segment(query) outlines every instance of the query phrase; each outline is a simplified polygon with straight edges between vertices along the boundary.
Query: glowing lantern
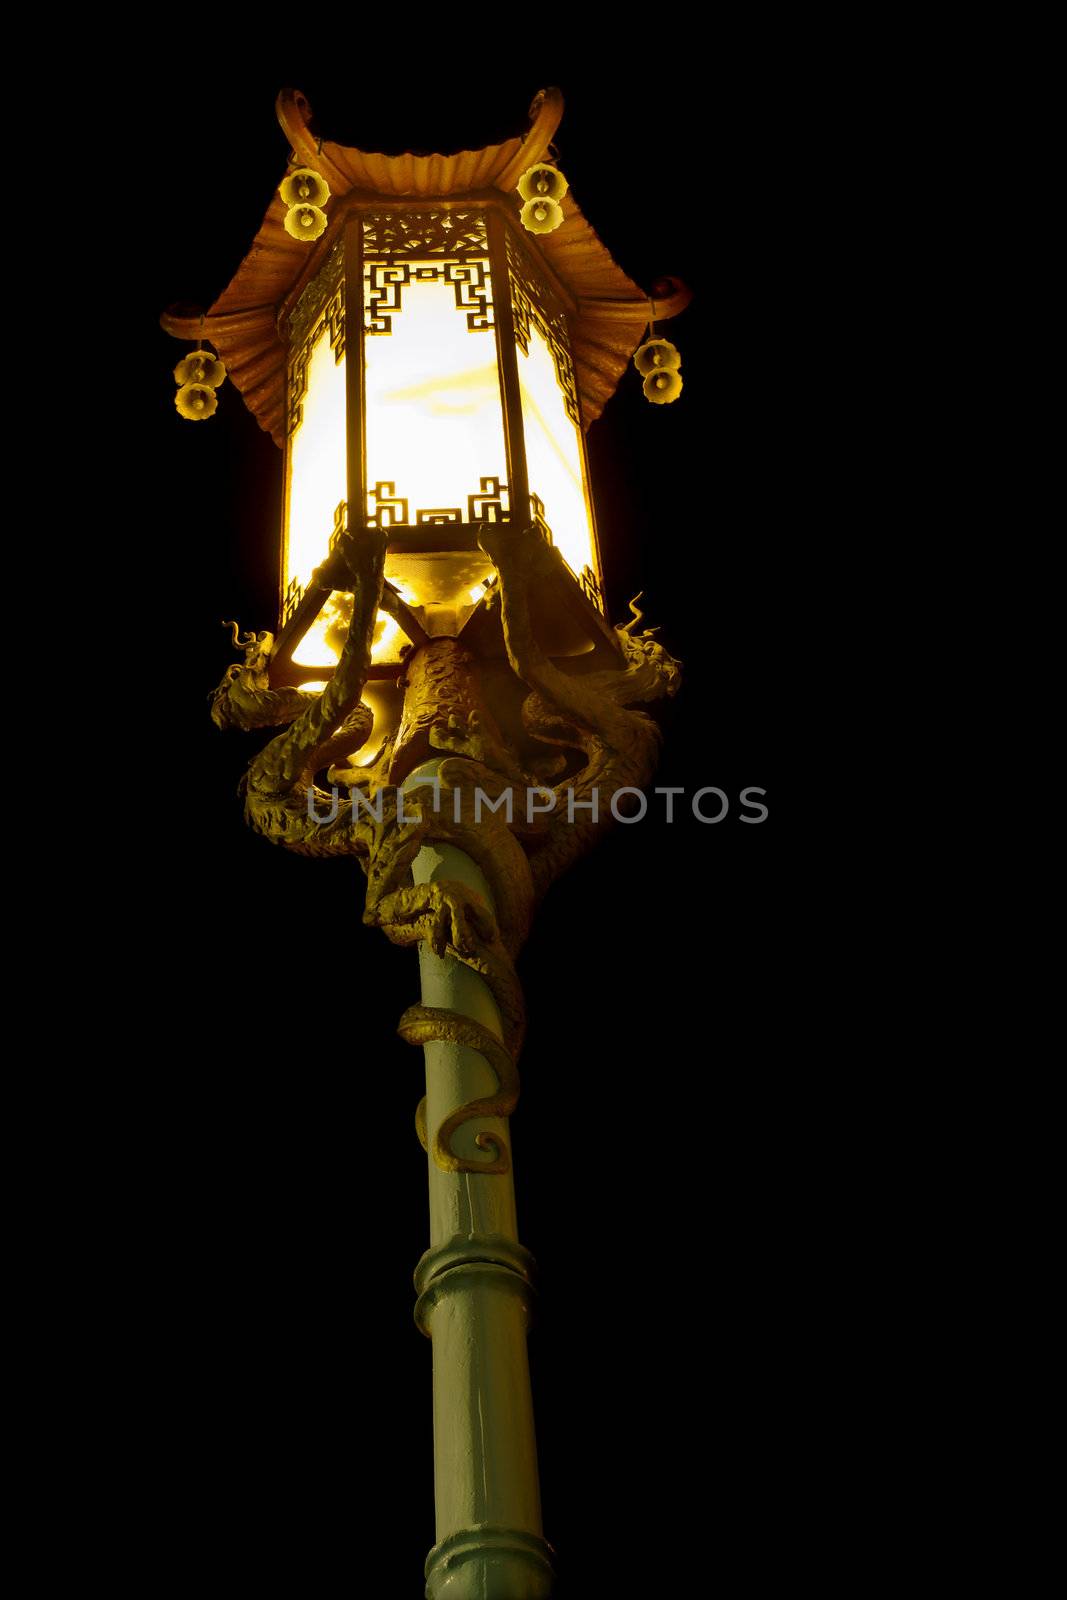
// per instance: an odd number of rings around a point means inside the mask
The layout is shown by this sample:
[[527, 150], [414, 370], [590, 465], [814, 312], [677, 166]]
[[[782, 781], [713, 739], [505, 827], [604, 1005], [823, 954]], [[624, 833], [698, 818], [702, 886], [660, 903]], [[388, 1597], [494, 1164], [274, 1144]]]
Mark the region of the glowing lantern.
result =
[[476, 524], [521, 517], [561, 551], [588, 615], [555, 628], [560, 654], [592, 649], [600, 616], [601, 571], [565, 304], [502, 205], [456, 208], [413, 202], [401, 210], [382, 211], [369, 202], [350, 204], [344, 230], [282, 320], [288, 331], [283, 634], [272, 664], [272, 678], [322, 680], [338, 659], [347, 626], [348, 595], [326, 589], [320, 572], [339, 530], [358, 523], [391, 531], [387, 568], [393, 611], [381, 615], [372, 657], [373, 669], [394, 679], [404, 646], [425, 636], [460, 635], [485, 600], [484, 584], [493, 568], [477, 544]]
[[[539, 137], [500, 147], [495, 192], [463, 183], [459, 156], [436, 170], [440, 191], [429, 188], [431, 157], [373, 158], [389, 171], [379, 194], [356, 185], [347, 192], [307, 129], [307, 102], [286, 90], [279, 99], [279, 119], [303, 161], [280, 184], [287, 234], [316, 248], [293, 257], [289, 288], [275, 305], [257, 275], [274, 256], [252, 254], [217, 309], [202, 319], [166, 317], [163, 324], [177, 335], [210, 336], [246, 399], [285, 450], [280, 576], [281, 618], [269, 666], [272, 687], [323, 685], [332, 674], [346, 635], [352, 600], [331, 553], [342, 529], [388, 529], [387, 584], [373, 644], [371, 677], [378, 680], [384, 732], [403, 699], [395, 688], [406, 646], [449, 635], [503, 657], [499, 619], [493, 616], [492, 565], [479, 546], [478, 524], [518, 520], [561, 554], [560, 583], [537, 599], [546, 647], [558, 658], [594, 652], [604, 663], [617, 657], [617, 640], [604, 614], [600, 558], [583, 431], [615, 387], [647, 322], [648, 297], [619, 270], [596, 238], [561, 245], [522, 226], [529, 208], [543, 207], [550, 226], [569, 185], [556, 166], [529, 157], [546, 144], [563, 105], [555, 90], [537, 98], [532, 112]], [[663, 404], [681, 389], [672, 346], [661, 340], [650, 399]], [[183, 389], [177, 408], [194, 421], [215, 409], [207, 371], [200, 386]], [[658, 316], [670, 317], [685, 304], [689, 292], [668, 280], [656, 287]], [[393, 188], [400, 161], [426, 168], [416, 194]], [[284, 344], [284, 369], [276, 368], [279, 332]], [[333, 228], [321, 208], [329, 198]]]
[[[320, 160], [333, 186], [329, 224], [321, 208], [330, 188], [310, 164], [283, 180], [284, 230], [276, 201], [235, 278], [205, 317], [164, 316], [177, 337], [211, 336], [245, 401], [284, 450], [280, 633], [233, 634], [246, 662], [229, 668], [211, 703], [218, 726], [288, 727], [255, 756], [245, 784], [246, 817], [269, 838], [314, 855], [330, 845], [365, 857], [369, 891], [364, 915], [397, 943], [424, 943], [423, 1005], [406, 1010], [398, 1031], [427, 1052], [428, 1093], [416, 1116], [431, 1189], [431, 1245], [417, 1269], [419, 1327], [433, 1338], [438, 1541], [425, 1563], [430, 1600], [476, 1593], [543, 1599], [552, 1592], [551, 1550], [542, 1535], [525, 1336], [530, 1258], [517, 1239], [506, 1121], [515, 1105], [523, 1003], [512, 964], [539, 886], [587, 845], [571, 810], [525, 854], [509, 810], [482, 834], [470, 781], [561, 776], [568, 762], [553, 746], [571, 745], [597, 826], [597, 784], [622, 780], [629, 794], [651, 774], [657, 741], [647, 715], [626, 708], [675, 692], [679, 666], [637, 621], [613, 629], [605, 615], [583, 432], [611, 396], [647, 324], [648, 298], [613, 261], [571, 200], [562, 239], [556, 235], [567, 180], [542, 161], [563, 110], [558, 90], [535, 99], [528, 134], [476, 153], [386, 158], [315, 142], [304, 97], [283, 90], [277, 112], [299, 160]], [[395, 810], [320, 833], [309, 778], [345, 758], [338, 781], [356, 797], [392, 793]], [[416, 835], [401, 814], [406, 785], [421, 795], [432, 771], [461, 801], [449, 820], [420, 816]], [[215, 408], [215, 388], [197, 363], [177, 399], [192, 418]], [[682, 386], [676, 364], [659, 353], [645, 379], [665, 401]], [[681, 284], [655, 285], [657, 316], [671, 317], [689, 298]], [[479, 1057], [499, 1091], [474, 1090]], [[546, 735], [537, 749], [528, 718]]]

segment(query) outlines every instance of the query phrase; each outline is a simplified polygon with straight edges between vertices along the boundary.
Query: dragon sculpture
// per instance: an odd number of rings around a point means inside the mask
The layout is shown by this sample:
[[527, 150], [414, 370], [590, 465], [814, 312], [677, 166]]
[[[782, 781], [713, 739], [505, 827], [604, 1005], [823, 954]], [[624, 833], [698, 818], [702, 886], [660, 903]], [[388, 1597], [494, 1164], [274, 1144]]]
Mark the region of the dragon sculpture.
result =
[[[476, 1162], [455, 1154], [451, 1141], [457, 1127], [475, 1117], [508, 1116], [516, 1104], [525, 1009], [513, 962], [527, 935], [535, 906], [555, 879], [593, 844], [609, 818], [582, 806], [592, 795], [645, 786], [654, 768], [660, 737], [656, 723], [634, 706], [676, 693], [681, 666], [647, 631], [634, 632], [642, 615], [631, 601], [632, 621], [616, 630], [623, 662], [620, 668], [570, 675], [547, 658], [534, 635], [529, 602], [532, 585], [552, 573], [562, 557], [534, 530], [503, 522], [478, 525], [478, 542], [497, 570], [490, 601], [499, 608], [509, 666], [529, 691], [521, 706], [522, 728], [542, 754], [523, 765], [486, 705], [471, 655], [453, 638], [431, 638], [408, 652], [401, 681], [406, 690], [402, 724], [367, 766], [349, 764], [372, 737], [374, 714], [360, 699], [368, 677], [375, 621], [382, 602], [387, 533], [376, 529], [344, 535], [337, 546], [335, 586], [353, 594], [352, 616], [335, 673], [320, 694], [269, 685], [273, 638], [268, 631], [233, 639], [246, 658], [228, 669], [212, 698], [212, 718], [220, 728], [260, 729], [288, 725], [255, 756], [242, 783], [247, 823], [269, 839], [304, 855], [355, 855], [368, 877], [364, 920], [400, 946], [425, 941], [437, 955], [450, 954], [483, 976], [499, 1008], [504, 1040], [461, 1013], [415, 1004], [404, 1013], [397, 1031], [411, 1044], [445, 1040], [480, 1050], [498, 1077], [498, 1093], [456, 1108], [436, 1132], [433, 1157], [446, 1171], [507, 1172], [508, 1154], [494, 1134], [478, 1133], [476, 1142], [491, 1158]], [[410, 867], [424, 843], [454, 843], [477, 863], [490, 887], [491, 906], [458, 880], [413, 885]], [[501, 803], [507, 789], [545, 793], [538, 815]], [[435, 784], [408, 773], [433, 754], [440, 758]], [[415, 1120], [426, 1146], [424, 1101]], [[499, 808], [482, 810], [478, 790]], [[348, 793], [348, 805], [337, 806], [338, 790]], [[315, 784], [324, 771], [332, 791]]]

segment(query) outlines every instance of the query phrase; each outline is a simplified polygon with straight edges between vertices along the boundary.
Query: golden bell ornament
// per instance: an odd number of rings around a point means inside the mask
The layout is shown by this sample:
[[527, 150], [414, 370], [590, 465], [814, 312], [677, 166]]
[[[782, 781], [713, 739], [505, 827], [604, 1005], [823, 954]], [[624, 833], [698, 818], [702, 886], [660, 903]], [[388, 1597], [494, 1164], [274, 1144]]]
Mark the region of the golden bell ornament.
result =
[[669, 341], [659, 338], [652, 338], [639, 347], [633, 358], [637, 370], [644, 376], [658, 370], [677, 371], [681, 364], [681, 356], [676, 347]]
[[287, 213], [284, 222], [285, 229], [292, 237], [305, 241], [312, 241], [321, 236], [327, 225], [326, 213], [314, 205], [300, 204], [291, 207]]
[[544, 199], [560, 202], [568, 189], [568, 183], [562, 172], [553, 166], [541, 163], [530, 167], [519, 178], [517, 186], [519, 194], [524, 201]]
[[324, 178], [311, 168], [298, 168], [287, 174], [279, 187], [279, 193], [287, 207], [306, 206], [320, 209], [324, 206], [330, 195], [330, 189]]
[[217, 397], [214, 389], [207, 384], [189, 383], [178, 389], [175, 399], [175, 405], [180, 415], [187, 420], [202, 420], [212, 416], [217, 408]]
[[564, 217], [562, 209], [556, 201], [550, 198], [540, 197], [526, 201], [520, 212], [520, 220], [527, 231], [536, 234], [546, 234], [552, 232], [562, 224]]
[[659, 368], [652, 371], [644, 378], [643, 391], [645, 396], [651, 403], [659, 405], [672, 403], [682, 391], [683, 381], [679, 370]]
[[174, 370], [174, 380], [180, 385], [203, 384], [213, 389], [218, 387], [226, 379], [226, 369], [222, 361], [210, 351], [198, 350], [190, 353], [180, 361]]

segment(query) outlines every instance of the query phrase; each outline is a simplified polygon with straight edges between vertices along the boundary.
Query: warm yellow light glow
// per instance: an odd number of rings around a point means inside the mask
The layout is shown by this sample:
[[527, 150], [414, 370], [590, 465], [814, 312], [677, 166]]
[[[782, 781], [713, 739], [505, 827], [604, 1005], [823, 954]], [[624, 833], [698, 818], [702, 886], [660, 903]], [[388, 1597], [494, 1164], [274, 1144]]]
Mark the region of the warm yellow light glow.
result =
[[373, 715], [373, 723], [370, 736], [363, 746], [347, 758], [347, 764], [357, 767], [367, 767], [379, 758], [386, 739], [395, 733], [399, 725], [402, 705], [403, 694], [392, 684], [367, 683], [361, 694], [361, 701], [369, 707]]
[[305, 632], [293, 653], [292, 661], [301, 666], [334, 666], [339, 659], [352, 613], [353, 599], [351, 594], [337, 591], [328, 597], [318, 615]]
[[592, 529], [584, 493], [581, 443], [577, 426], [568, 415], [549, 346], [531, 318], [528, 355], [518, 346], [517, 354], [529, 488], [544, 504], [544, 517], [552, 533], [554, 543], [577, 577], [588, 564], [599, 581]]
[[[313, 570], [326, 558], [337, 506], [346, 499], [345, 386], [345, 356], [338, 363], [331, 347], [327, 329], [324, 325], [310, 355], [306, 391], [302, 400], [302, 421], [290, 439], [289, 513], [285, 588], [295, 576], [305, 588]], [[317, 656], [307, 664], [319, 664]]]
[[371, 656], [372, 663], [380, 663], [399, 660], [399, 650], [406, 641], [406, 637], [402, 633], [396, 620], [385, 612], [379, 611], [375, 627]]
[[[370, 766], [379, 758], [386, 740], [395, 733], [399, 725], [402, 703], [402, 694], [392, 683], [386, 684], [366, 683], [361, 694], [361, 702], [370, 709], [373, 719], [371, 730], [364, 744], [346, 756], [338, 758], [337, 765], [361, 768]], [[320, 692], [326, 688], [326, 682], [310, 682], [299, 685], [301, 692], [310, 694]]]
[[479, 604], [486, 594], [486, 589], [484, 583], [480, 583], [469, 590], [469, 597], [472, 603], [476, 605]]
[[[336, 665], [345, 641], [352, 615], [353, 599], [351, 594], [338, 591], [330, 595], [294, 650], [292, 659], [298, 666], [331, 667]], [[406, 639], [394, 618], [384, 611], [378, 611], [372, 645], [372, 663], [399, 661], [399, 652]]]
[[[393, 482], [395, 496], [407, 501], [407, 520], [414, 524], [419, 511], [455, 509], [468, 521], [468, 496], [479, 493], [481, 478], [506, 479], [504, 439], [494, 331], [468, 329], [466, 310], [457, 308], [454, 287], [441, 281], [410, 281], [402, 287], [402, 310], [391, 312], [392, 333], [367, 333], [365, 340], [367, 491], [379, 482]], [[368, 492], [368, 511], [373, 515], [378, 504]]]

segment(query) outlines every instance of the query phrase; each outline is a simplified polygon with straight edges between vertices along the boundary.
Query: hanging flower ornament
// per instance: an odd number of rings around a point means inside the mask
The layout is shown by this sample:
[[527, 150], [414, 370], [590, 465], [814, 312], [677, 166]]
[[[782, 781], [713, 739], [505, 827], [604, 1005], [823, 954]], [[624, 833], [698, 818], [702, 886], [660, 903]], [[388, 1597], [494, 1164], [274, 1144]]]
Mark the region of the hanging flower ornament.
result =
[[202, 420], [213, 415], [217, 407], [217, 397], [214, 389], [205, 383], [189, 383], [179, 388], [175, 398], [175, 405], [180, 415], [187, 420]]
[[646, 341], [636, 352], [633, 359], [638, 372], [644, 377], [659, 370], [677, 371], [682, 363], [679, 351], [670, 341], [660, 338], [654, 338]]
[[222, 361], [211, 352], [198, 347], [196, 351], [192, 352], [180, 361], [174, 370], [174, 379], [179, 385], [204, 384], [213, 389], [219, 387], [226, 377], [226, 370]]
[[518, 193], [525, 203], [521, 208], [520, 219], [527, 230], [536, 234], [544, 234], [554, 231], [565, 219], [560, 203], [568, 188], [568, 183], [562, 172], [552, 165], [540, 163], [531, 167], [520, 176], [517, 187]]
[[324, 178], [311, 168], [297, 168], [287, 174], [279, 188], [279, 193], [287, 206], [311, 206], [319, 209], [323, 208], [330, 196], [330, 189]]
[[[679, 351], [669, 340], [654, 337], [654, 324], [650, 322], [648, 331], [649, 336], [633, 355], [634, 365], [643, 378], [643, 393], [651, 403], [660, 405], [673, 402], [681, 392], [683, 385], [680, 369], [681, 359]], [[650, 302], [653, 313], [655, 304]]]
[[311, 168], [299, 167], [287, 173], [279, 188], [279, 194], [288, 208], [284, 221], [285, 230], [292, 237], [309, 242], [321, 236], [327, 226], [327, 217], [323, 208], [330, 195], [330, 189], [325, 179]]
[[681, 372], [676, 370], [657, 370], [650, 373], [644, 378], [643, 389], [644, 395], [652, 404], [667, 404], [675, 400], [681, 392], [683, 385]]
[[297, 206], [289, 209], [284, 219], [284, 227], [290, 236], [306, 241], [312, 241], [321, 236], [327, 225], [326, 213], [315, 206]]
[[175, 399], [175, 405], [180, 415], [187, 420], [202, 420], [213, 415], [217, 408], [216, 388], [224, 382], [226, 377], [226, 367], [217, 355], [198, 344], [197, 348], [181, 359], [174, 370], [173, 376], [179, 386]]

